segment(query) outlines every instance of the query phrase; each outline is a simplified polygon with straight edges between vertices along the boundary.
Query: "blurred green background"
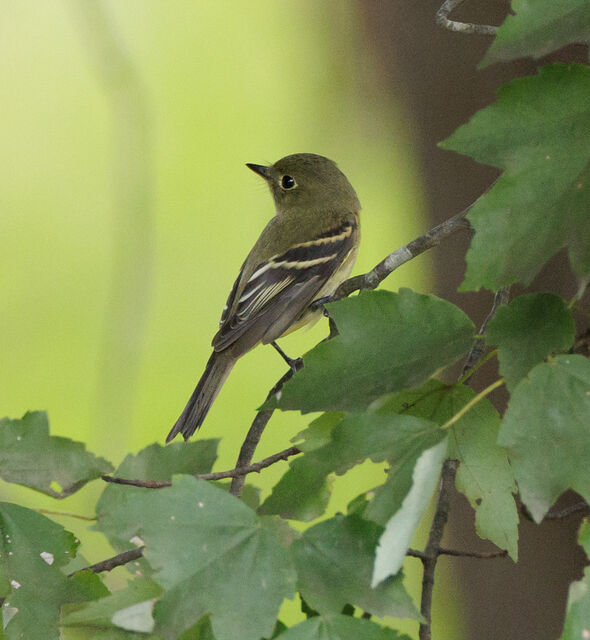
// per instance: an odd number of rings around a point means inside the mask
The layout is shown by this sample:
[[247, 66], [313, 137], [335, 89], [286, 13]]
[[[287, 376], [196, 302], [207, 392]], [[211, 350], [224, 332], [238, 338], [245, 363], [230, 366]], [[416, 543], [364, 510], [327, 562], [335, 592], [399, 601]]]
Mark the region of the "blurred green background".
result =
[[[420, 176], [404, 126], [410, 116], [383, 91], [356, 15], [357, 3], [340, 0], [253, 1], [128, 0], [115, 2], [1, 0], [0, 31], [1, 104], [0, 149], [1, 246], [0, 413], [16, 418], [32, 408], [48, 410], [53, 433], [87, 442], [89, 450], [118, 464], [126, 454], [163, 439], [187, 400], [204, 367], [222, 307], [246, 253], [274, 210], [265, 185], [243, 166], [245, 162], [268, 163], [293, 152], [317, 152], [336, 160], [357, 190], [362, 204], [362, 243], [355, 273], [360, 273], [424, 230]], [[232, 467], [255, 410], [286, 367], [270, 347], [256, 349], [237, 364], [198, 437], [222, 437], [218, 469]], [[102, 487], [96, 482], [62, 504], [3, 484], [1, 497], [31, 506], [90, 513]], [[256, 455], [257, 459], [289, 446], [289, 439], [310, 422], [310, 417], [283, 413], [272, 418]], [[366, 465], [335, 485], [332, 514], [361, 491], [383, 481], [382, 467]], [[421, 257], [390, 277], [384, 286], [428, 289], [428, 257]], [[82, 553], [93, 562], [110, 553], [102, 538], [74, 519], [58, 518], [83, 539]], [[296, 357], [327, 334], [324, 322], [282, 341], [286, 352]], [[251, 480], [266, 493], [286, 468], [284, 463]], [[439, 638], [458, 637], [446, 616]], [[299, 604], [291, 602], [285, 615], [295, 617]], [[411, 573], [419, 568], [415, 560], [407, 564]], [[404, 624], [414, 634], [418, 625]], [[416, 592], [419, 576], [411, 578]]]

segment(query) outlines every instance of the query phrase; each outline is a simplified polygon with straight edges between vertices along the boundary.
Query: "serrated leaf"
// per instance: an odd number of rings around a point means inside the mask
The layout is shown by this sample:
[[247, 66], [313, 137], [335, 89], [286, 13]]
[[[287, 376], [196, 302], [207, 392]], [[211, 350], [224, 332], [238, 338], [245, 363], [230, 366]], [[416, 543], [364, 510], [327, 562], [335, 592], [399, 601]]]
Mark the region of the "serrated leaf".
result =
[[72, 534], [59, 525], [32, 510], [11, 503], [0, 503], [0, 583], [2, 595], [6, 597], [5, 607], [16, 610], [5, 630], [7, 640], [26, 638], [30, 640], [57, 640], [59, 636], [58, 624], [61, 604], [72, 602], [77, 602], [102, 596], [108, 592], [95, 574], [81, 574], [69, 579], [60, 570], [76, 552], [78, 543]]
[[436, 488], [447, 451], [447, 438], [423, 452], [416, 462], [412, 479], [412, 485], [401, 506], [387, 523], [376, 550], [372, 579], [373, 587], [400, 571], [412, 538], [418, 526]]
[[528, 0], [512, 0], [511, 5], [515, 15], [508, 15], [505, 21], [498, 29], [496, 37], [480, 66], [484, 67], [497, 62], [504, 62], [527, 56], [540, 58], [570, 43], [579, 42], [587, 42], [590, 38], [590, 4], [583, 0], [536, 0], [532, 3]]
[[476, 232], [467, 256], [468, 268], [461, 290], [476, 290], [483, 287], [493, 290], [518, 282], [528, 285], [545, 263], [563, 246], [567, 246], [573, 268], [581, 277], [590, 273], [590, 226], [588, 220], [590, 197], [590, 69], [581, 65], [552, 64], [541, 69], [537, 76], [516, 79], [500, 89], [495, 103], [477, 113], [469, 123], [456, 130], [441, 146], [470, 156], [479, 162], [504, 169], [504, 173], [491, 189], [476, 202], [467, 216]]
[[65, 498], [81, 488], [89, 481], [97, 478], [113, 469], [109, 462], [86, 451], [84, 444], [66, 438], [49, 435], [49, 424], [46, 412], [27, 412], [22, 419], [14, 419], [4, 418], [0, 420], [0, 477], [6, 481], [26, 486], [56, 498]]
[[383, 291], [373, 291], [326, 305], [338, 328], [340, 334], [331, 340], [321, 343], [303, 356], [304, 367], [284, 385], [281, 392], [266, 403], [264, 408], [298, 409], [303, 412], [318, 411], [363, 411], [374, 400], [385, 393], [419, 385], [441, 368], [453, 363], [470, 348], [474, 330], [473, 324], [459, 308], [444, 300], [402, 288], [398, 293]]
[[498, 345], [498, 354], [501, 375], [505, 378], [508, 389], [512, 392], [516, 385], [529, 371], [532, 367], [544, 361], [547, 356], [555, 352], [565, 352], [572, 346], [575, 332], [575, 324], [571, 314], [559, 296], [546, 293], [518, 296], [508, 304], [500, 307], [489, 324], [486, 333], [486, 341], [490, 344]]
[[175, 476], [172, 487], [126, 495], [112, 505], [110, 511], [99, 514], [98, 529], [111, 532], [121, 529], [140, 537], [145, 546], [144, 557], [154, 570], [153, 579], [166, 591], [154, 607], [155, 633], [165, 639], [174, 638], [197, 623], [203, 616], [210, 614], [215, 637], [219, 640], [231, 640], [238, 637], [244, 640], [256, 640], [271, 635], [282, 599], [293, 594], [295, 578], [288, 556], [273, 523], [259, 517], [241, 501], [207, 482], [188, 476]]
[[267, 514], [279, 514], [285, 517], [308, 520], [319, 516], [327, 503], [327, 477], [332, 473], [343, 474], [349, 469], [367, 459], [377, 462], [389, 461], [394, 466], [410, 451], [417, 456], [425, 449], [440, 441], [445, 435], [431, 422], [412, 417], [393, 414], [349, 414], [332, 431], [329, 443], [294, 459], [290, 463], [290, 469], [273, 489], [272, 493], [258, 511]]
[[326, 615], [328, 616], [314, 617], [309, 619], [288, 630], [280, 636], [281, 640], [403, 640], [411, 640], [405, 635], [401, 635], [396, 631], [392, 629], [381, 627], [370, 621], [343, 615]]
[[[511, 556], [516, 560], [518, 535], [518, 515], [513, 495], [516, 491], [513, 474], [507, 459], [506, 451], [495, 443], [500, 423], [497, 413], [490, 403], [484, 399], [463, 416], [450, 430], [449, 449], [448, 456], [460, 462], [456, 477], [456, 488], [465, 494], [476, 513], [476, 531], [480, 537], [488, 539], [501, 548], [508, 550]], [[379, 411], [392, 411], [427, 418], [442, 425], [458, 412], [475, 394], [469, 387], [458, 385], [447, 385], [435, 380], [430, 380], [419, 389], [404, 391], [385, 399]], [[365, 516], [383, 524], [397, 511], [410, 486], [415, 459], [408, 456], [404, 464], [391, 469], [386, 484], [375, 491], [375, 497], [363, 512]]]
[[[175, 442], [164, 447], [156, 443], [142, 450], [136, 455], [128, 454], [115, 472], [116, 476], [132, 479], [162, 481], [171, 481], [173, 474], [198, 474], [210, 472], [217, 457], [218, 438], [185, 443]], [[97, 515], [106, 514], [122, 502], [126, 502], [135, 495], [139, 496], [152, 490], [137, 487], [108, 484], [102, 494], [97, 504]], [[135, 523], [130, 523], [123, 529], [118, 523], [114, 529], [102, 529], [111, 544], [117, 551], [121, 552], [131, 548], [136, 529]], [[145, 563], [140, 561], [138, 565], [127, 566], [132, 571], [143, 571]]]
[[590, 360], [578, 355], [560, 355], [532, 369], [527, 377], [518, 384], [513, 393], [501, 427], [498, 442], [502, 446], [507, 448], [512, 467], [520, 490], [521, 498], [537, 522], [541, 521], [557, 497], [568, 488], [574, 489], [588, 501], [590, 497], [590, 475], [587, 470], [590, 457], [590, 431], [588, 419], [590, 415]]
[[[457, 490], [467, 497], [476, 514], [476, 530], [479, 537], [489, 540], [502, 549], [506, 550], [516, 563], [518, 556], [518, 526], [519, 518], [513, 495], [517, 490], [505, 450], [495, 444], [500, 426], [500, 419], [497, 412], [488, 400], [484, 398], [467, 412], [450, 430], [449, 447], [449, 457], [460, 461], [455, 482]], [[453, 414], [475, 396], [475, 392], [467, 387], [456, 386], [451, 401]]]
[[349, 603], [380, 617], [388, 616], [420, 619], [420, 615], [403, 586], [403, 575], [398, 575], [374, 588], [370, 587], [375, 548], [383, 529], [378, 525], [355, 516], [337, 516], [306, 530], [292, 545], [293, 556], [298, 576], [298, 589], [307, 603], [321, 613], [339, 613]]

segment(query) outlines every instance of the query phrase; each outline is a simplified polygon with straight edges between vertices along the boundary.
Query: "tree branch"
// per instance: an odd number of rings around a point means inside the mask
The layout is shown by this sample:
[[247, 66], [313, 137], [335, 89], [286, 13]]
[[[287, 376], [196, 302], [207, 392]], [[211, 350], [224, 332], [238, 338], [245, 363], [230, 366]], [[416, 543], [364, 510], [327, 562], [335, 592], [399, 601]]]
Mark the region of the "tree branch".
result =
[[466, 216], [469, 209], [466, 210], [452, 217], [431, 229], [426, 233], [400, 248], [390, 254], [380, 262], [368, 273], [351, 278], [342, 283], [333, 295], [320, 301], [316, 301], [319, 305], [346, 297], [357, 290], [374, 289], [389, 275], [395, 270], [427, 250], [438, 245], [445, 239], [457, 231], [463, 229], [469, 229], [470, 226]]
[[[481, 559], [492, 559], [500, 557], [506, 557], [508, 552], [504, 550], [488, 552], [473, 552], [442, 548], [442, 547], [438, 549], [438, 555], [446, 555], [456, 557], [463, 557]], [[409, 549], [406, 555], [420, 559], [424, 561], [428, 559], [426, 553], [413, 549]]]
[[142, 546], [135, 549], [132, 549], [105, 560], [70, 573], [67, 577], [71, 577], [81, 572], [88, 570], [92, 571], [94, 573], [99, 573], [112, 570], [117, 567], [122, 566], [140, 558], [143, 554], [144, 547]]
[[[229, 478], [233, 478], [246, 475], [255, 472], [259, 472], [263, 469], [301, 452], [297, 447], [291, 447], [267, 457], [260, 461], [244, 467], [238, 467], [230, 470], [200, 474], [194, 474], [194, 478], [214, 481]], [[135, 480], [118, 477], [104, 475], [100, 477], [106, 482], [116, 484], [134, 486], [152, 489], [157, 489], [171, 486], [171, 482], [167, 481], [149, 481]]]
[[454, 483], [457, 466], [457, 462], [453, 460], [446, 460], [443, 466], [440, 489], [435, 513], [427, 545], [422, 558], [423, 570], [421, 605], [421, 613], [426, 621], [420, 624], [419, 636], [420, 640], [431, 640], [431, 618], [432, 598], [434, 583], [434, 574], [440, 550], [440, 544], [448, 517], [450, 502], [450, 494]]
[[435, 15], [435, 23], [446, 29], [454, 32], [458, 32], [466, 34], [478, 34], [495, 36], [497, 32], [497, 27], [488, 25], [460, 22], [448, 19], [449, 14], [456, 8], [464, 2], [464, 0], [446, 0]]
[[[274, 411], [275, 410], [272, 409], [259, 412], [254, 419], [243, 443], [236, 464], [236, 469], [240, 468], [249, 467], [257, 446], [260, 440], [262, 434]], [[300, 369], [303, 365], [301, 359], [294, 361], [294, 368], [289, 370], [274, 386], [267, 395], [267, 400], [276, 394], [282, 388], [283, 384], [293, 376], [296, 370]], [[236, 497], [240, 497], [245, 481], [245, 474], [233, 477], [230, 489], [230, 493]]]

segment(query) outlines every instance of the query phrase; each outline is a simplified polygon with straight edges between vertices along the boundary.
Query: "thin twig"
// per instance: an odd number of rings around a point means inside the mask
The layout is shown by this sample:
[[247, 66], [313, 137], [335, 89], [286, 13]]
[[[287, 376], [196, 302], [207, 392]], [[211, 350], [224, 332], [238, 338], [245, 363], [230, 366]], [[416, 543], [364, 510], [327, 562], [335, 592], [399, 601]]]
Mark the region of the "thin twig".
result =
[[497, 32], [497, 27], [488, 25], [460, 22], [448, 19], [449, 14], [457, 7], [465, 1], [463, 0], [446, 0], [435, 15], [435, 20], [438, 25], [448, 30], [468, 34], [478, 34], [495, 36]]
[[585, 512], [590, 513], [590, 506], [585, 502], [580, 502], [565, 508], [562, 510], [548, 513], [545, 517], [544, 520], [561, 519], [567, 517], [575, 513], [581, 512]]
[[87, 516], [71, 512], [52, 510], [39, 508], [35, 510], [40, 514], [68, 517], [74, 518], [86, 521], [94, 521], [98, 518], [95, 516]]
[[[246, 475], [254, 472], [258, 473], [263, 469], [301, 452], [297, 447], [291, 447], [267, 457], [260, 461], [244, 467], [231, 469], [226, 471], [213, 472], [201, 474], [194, 474], [194, 478], [214, 481], [229, 478], [233, 478]], [[157, 489], [171, 486], [171, 482], [167, 481], [150, 481], [134, 480], [106, 475], [102, 475], [102, 479], [109, 483], [133, 486], [152, 489]]]
[[[510, 287], [505, 287], [498, 290], [495, 294], [492, 308], [482, 324], [479, 331], [480, 336], [484, 334], [487, 329], [488, 324], [495, 315], [499, 307], [507, 303], [509, 299]], [[485, 348], [485, 341], [483, 337], [479, 337], [474, 342], [466, 360], [463, 370], [463, 376], [472, 369], [482, 356]], [[465, 381], [469, 378], [468, 376]]]
[[[260, 440], [262, 434], [274, 411], [273, 409], [265, 410], [259, 412], [254, 419], [242, 445], [235, 467], [237, 469], [249, 467], [257, 446]], [[283, 384], [291, 378], [297, 369], [301, 368], [303, 364], [301, 360], [296, 360], [294, 369], [290, 369], [274, 386], [267, 395], [267, 400], [273, 396], [282, 388]], [[245, 474], [233, 477], [230, 489], [230, 493], [236, 497], [240, 497], [245, 481]]]
[[419, 636], [420, 640], [431, 640], [431, 616], [432, 598], [434, 583], [434, 574], [440, 550], [440, 544], [448, 517], [450, 502], [450, 495], [454, 482], [457, 466], [457, 462], [453, 460], [446, 460], [443, 466], [440, 489], [436, 509], [427, 544], [422, 560], [423, 570], [421, 605], [421, 612], [426, 622], [420, 624]]
[[[462, 557], [480, 559], [492, 559], [500, 557], [506, 557], [508, 552], [504, 550], [488, 552], [473, 552], [442, 548], [442, 547], [438, 549], [438, 555], [444, 555], [456, 557]], [[424, 560], [427, 559], [426, 553], [413, 549], [409, 549], [406, 555]]]
[[128, 550], [113, 557], [70, 573], [67, 577], [71, 577], [88, 569], [94, 573], [99, 573], [112, 570], [117, 567], [122, 566], [140, 558], [143, 554], [144, 547], [142, 546], [135, 549]]

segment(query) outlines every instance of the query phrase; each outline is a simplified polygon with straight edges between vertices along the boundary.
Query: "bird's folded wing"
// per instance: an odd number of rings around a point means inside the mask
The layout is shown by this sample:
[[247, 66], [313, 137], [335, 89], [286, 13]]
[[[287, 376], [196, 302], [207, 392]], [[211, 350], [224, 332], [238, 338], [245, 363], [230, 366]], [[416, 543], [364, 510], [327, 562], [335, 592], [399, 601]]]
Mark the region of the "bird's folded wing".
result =
[[[241, 272], [235, 283], [220, 322], [220, 328], [213, 340], [213, 346], [217, 352], [225, 349], [243, 336], [245, 351], [260, 341], [268, 342], [277, 338], [294, 322], [299, 318], [328, 280], [336, 273], [352, 250], [355, 242], [355, 225], [348, 221], [310, 241], [298, 243], [280, 255], [276, 255], [256, 267], [244, 287], [239, 287]], [[235, 299], [240, 288], [239, 299]]]

